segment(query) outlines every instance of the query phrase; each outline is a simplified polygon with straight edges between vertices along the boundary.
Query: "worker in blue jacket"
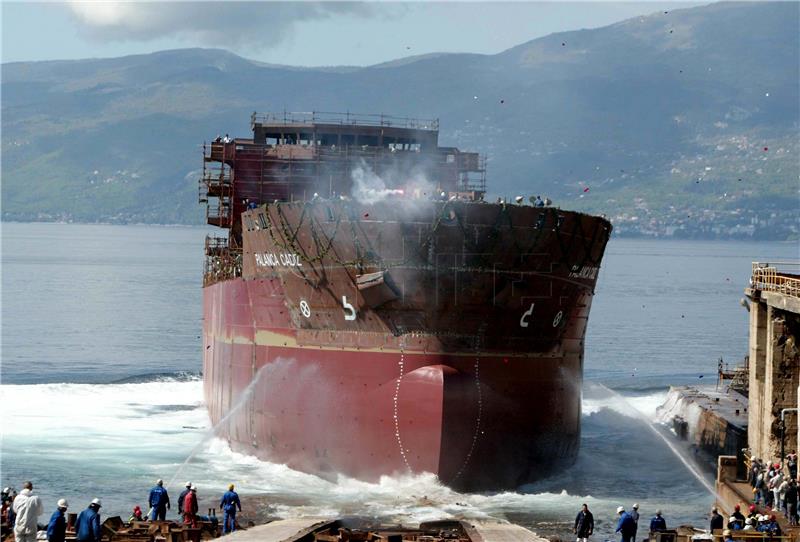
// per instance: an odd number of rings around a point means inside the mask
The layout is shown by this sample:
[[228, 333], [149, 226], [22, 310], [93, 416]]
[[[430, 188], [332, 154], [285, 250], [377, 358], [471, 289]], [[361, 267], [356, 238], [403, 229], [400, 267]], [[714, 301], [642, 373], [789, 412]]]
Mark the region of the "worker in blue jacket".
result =
[[68, 502], [64, 499], [60, 499], [57, 503], [57, 508], [52, 515], [47, 528], [47, 538], [48, 542], [64, 542], [66, 533], [66, 522], [65, 513], [68, 508]]
[[76, 534], [76, 538], [78, 542], [101, 542], [101, 524], [99, 511], [101, 507], [101, 502], [99, 498], [93, 499], [88, 508], [81, 512], [77, 520], [75, 528]]
[[660, 509], [657, 509], [655, 517], [651, 518], [650, 527], [650, 533], [658, 532], [662, 532], [667, 530], [665, 519], [662, 517], [662, 513]]
[[162, 521], [166, 519], [166, 512], [170, 507], [170, 501], [167, 491], [163, 486], [163, 480], [158, 479], [155, 486], [151, 490], [149, 495], [148, 502], [151, 508], [150, 517], [151, 520], [160, 520]]
[[632, 517], [627, 513], [625, 512], [624, 507], [620, 506], [617, 510], [619, 517], [618, 525], [615, 531], [621, 533], [621, 542], [632, 542], [634, 536], [637, 528], [636, 523]]
[[241, 511], [241, 506], [239, 496], [234, 490], [234, 484], [230, 484], [227, 492], [225, 492], [220, 502], [220, 508], [224, 513], [223, 534], [226, 534], [235, 531], [236, 518], [237, 506], [239, 511]]

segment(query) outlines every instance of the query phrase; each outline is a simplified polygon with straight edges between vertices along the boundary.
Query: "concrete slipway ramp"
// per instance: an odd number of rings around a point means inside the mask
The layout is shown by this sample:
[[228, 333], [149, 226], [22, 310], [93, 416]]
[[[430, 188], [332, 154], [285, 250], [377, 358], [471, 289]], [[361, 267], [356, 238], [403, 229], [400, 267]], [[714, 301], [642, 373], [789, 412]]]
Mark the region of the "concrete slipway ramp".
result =
[[[322, 529], [336, 521], [329, 518], [313, 517], [280, 520], [250, 528], [244, 531], [238, 531], [224, 538], [228, 542], [294, 542], [318, 530]], [[461, 524], [473, 542], [548, 542], [547, 540], [522, 527], [503, 520], [489, 519], [480, 520], [460, 520]]]

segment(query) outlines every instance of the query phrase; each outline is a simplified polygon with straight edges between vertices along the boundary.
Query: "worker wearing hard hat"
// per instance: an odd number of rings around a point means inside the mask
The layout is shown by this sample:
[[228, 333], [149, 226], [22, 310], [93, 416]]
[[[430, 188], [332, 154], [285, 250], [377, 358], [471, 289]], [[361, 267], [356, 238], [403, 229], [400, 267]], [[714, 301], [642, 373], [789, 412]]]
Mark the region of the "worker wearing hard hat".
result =
[[77, 542], [101, 542], [101, 524], [99, 511], [102, 505], [99, 498], [94, 498], [86, 509], [79, 514], [75, 527], [76, 535]]
[[626, 512], [625, 511], [624, 507], [620, 506], [617, 509], [617, 513], [619, 517], [618, 523], [615, 532], [619, 532], [621, 535], [621, 542], [633, 542], [636, 530], [636, 524], [631, 515]]
[[170, 500], [166, 488], [163, 487], [163, 480], [158, 479], [155, 486], [150, 491], [148, 499], [148, 503], [151, 508], [150, 517], [151, 520], [160, 520], [162, 521], [166, 519], [166, 512], [170, 507]]
[[183, 517], [183, 504], [187, 495], [191, 491], [192, 483], [188, 481], [185, 484], [185, 488], [180, 494], [178, 498], [178, 513], [179, 517]]
[[199, 508], [198, 505], [198, 500], [196, 492], [197, 490], [197, 486], [193, 484], [189, 487], [189, 491], [184, 498], [183, 507], [182, 506], [183, 511], [184, 525], [194, 528], [198, 526], [198, 522], [197, 513]]
[[659, 509], [657, 509], [655, 515], [651, 520], [650, 525], [650, 532], [653, 533], [658, 532], [662, 532], [667, 530], [666, 522], [662, 515], [662, 511]]
[[239, 511], [241, 511], [241, 503], [238, 495], [234, 490], [234, 484], [230, 484], [227, 492], [225, 492], [220, 502], [220, 508], [224, 513], [223, 534], [226, 534], [235, 531], [237, 506]]
[[68, 508], [68, 502], [62, 498], [57, 503], [57, 508], [52, 515], [49, 522], [47, 530], [47, 538], [48, 542], [64, 542], [66, 533], [66, 522], [65, 513]]

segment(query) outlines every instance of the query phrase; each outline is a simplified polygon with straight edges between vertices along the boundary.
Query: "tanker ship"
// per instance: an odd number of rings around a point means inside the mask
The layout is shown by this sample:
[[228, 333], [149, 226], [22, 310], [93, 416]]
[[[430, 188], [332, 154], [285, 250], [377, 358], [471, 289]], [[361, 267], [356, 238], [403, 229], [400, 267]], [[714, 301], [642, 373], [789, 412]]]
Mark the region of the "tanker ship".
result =
[[312, 113], [251, 115], [252, 138], [219, 138], [204, 146], [204, 168], [200, 183], [200, 201], [207, 204], [207, 222], [224, 230], [224, 235], [207, 237], [204, 275], [203, 388], [211, 419], [235, 450], [327, 478], [343, 475], [373, 482], [383, 475], [430, 472], [450, 487], [473, 492], [517, 488], [574, 461], [579, 447], [584, 338], [594, 288], [611, 227], [606, 219], [523, 201], [486, 203], [485, 161], [479, 154], [438, 145], [439, 121], [370, 115]]

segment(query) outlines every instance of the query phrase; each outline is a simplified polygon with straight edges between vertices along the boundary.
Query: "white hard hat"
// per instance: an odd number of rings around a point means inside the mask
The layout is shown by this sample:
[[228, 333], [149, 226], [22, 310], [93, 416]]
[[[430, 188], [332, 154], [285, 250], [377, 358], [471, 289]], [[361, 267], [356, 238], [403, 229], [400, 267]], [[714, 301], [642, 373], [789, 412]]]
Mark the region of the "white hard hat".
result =
[[62, 498], [58, 500], [57, 505], [58, 508], [68, 508], [68, 502], [67, 500]]
[[657, 509], [655, 513], [657, 514], [655, 515], [661, 515], [662, 513], [661, 509]]
[[157, 485], [163, 485], [163, 481], [162, 479], [158, 479], [156, 482]]
[[102, 504], [100, 499], [98, 498], [94, 498], [91, 502], [90, 504], [95, 505], [99, 507], [102, 507]]
[[624, 508], [623, 506], [619, 506], [617, 509], [617, 513], [619, 514], [624, 512]]
[[637, 509], [639, 508], [639, 504], [638, 503], [634, 503], [633, 505], [633, 509]]
[[190, 488], [192, 491], [196, 491], [197, 490], [197, 486], [194, 484], [193, 483], [190, 487]]
[[188, 481], [185, 483], [185, 487], [190, 488], [192, 484], [192, 483]]

